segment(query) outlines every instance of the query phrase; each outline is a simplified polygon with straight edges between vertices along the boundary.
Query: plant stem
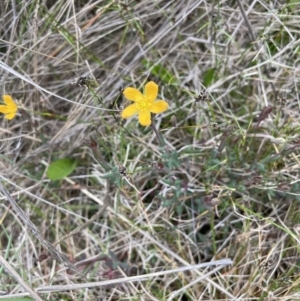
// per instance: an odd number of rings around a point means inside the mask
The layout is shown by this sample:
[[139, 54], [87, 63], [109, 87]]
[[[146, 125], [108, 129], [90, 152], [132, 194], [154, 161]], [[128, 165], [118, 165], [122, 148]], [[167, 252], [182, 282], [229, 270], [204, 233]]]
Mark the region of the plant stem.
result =
[[151, 122], [151, 126], [155, 133], [159, 141], [161, 147], [164, 148], [165, 148], [166, 145], [163, 137], [159, 131], [158, 131], [153, 122], [153, 119]]

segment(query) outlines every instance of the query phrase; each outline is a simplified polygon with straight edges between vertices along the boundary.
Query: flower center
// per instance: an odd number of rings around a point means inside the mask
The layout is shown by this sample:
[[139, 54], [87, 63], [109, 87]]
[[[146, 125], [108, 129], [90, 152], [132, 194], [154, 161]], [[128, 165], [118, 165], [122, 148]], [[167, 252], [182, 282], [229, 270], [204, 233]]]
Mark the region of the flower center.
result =
[[149, 111], [149, 109], [151, 105], [151, 103], [147, 97], [144, 97], [141, 101], [137, 102], [136, 101], [136, 106], [138, 110], [142, 112], [147, 111]]

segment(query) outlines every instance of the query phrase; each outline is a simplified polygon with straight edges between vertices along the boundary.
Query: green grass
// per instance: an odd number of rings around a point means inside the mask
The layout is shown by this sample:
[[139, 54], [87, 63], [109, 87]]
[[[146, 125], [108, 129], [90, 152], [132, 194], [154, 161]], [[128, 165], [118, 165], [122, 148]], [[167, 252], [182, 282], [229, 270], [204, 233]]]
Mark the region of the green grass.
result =
[[[256, 2], [250, 1], [213, 2], [209, 1], [43, 1], [12, 1], [0, 3], [0, 70], [1, 93], [12, 95], [19, 108], [17, 116], [9, 121], [0, 116], [1, 161], [0, 180], [5, 189], [0, 188], [0, 300], [19, 300], [23, 295], [38, 300], [156, 300], [162, 301], [231, 300], [299, 300], [299, 203], [300, 199], [299, 152], [299, 29], [300, 1], [288, 1], [281, 7], [277, 1]], [[169, 108], [163, 114], [153, 115], [152, 123], [157, 128], [140, 126], [136, 116], [127, 120], [120, 119], [120, 113], [129, 103], [120, 93], [121, 88], [134, 87], [142, 91], [146, 83], [152, 80], [160, 86], [158, 98], [168, 102]], [[197, 268], [197, 264], [230, 258], [233, 264]], [[127, 281], [119, 278], [138, 276]], [[82, 85], [75, 84], [80, 78]]]

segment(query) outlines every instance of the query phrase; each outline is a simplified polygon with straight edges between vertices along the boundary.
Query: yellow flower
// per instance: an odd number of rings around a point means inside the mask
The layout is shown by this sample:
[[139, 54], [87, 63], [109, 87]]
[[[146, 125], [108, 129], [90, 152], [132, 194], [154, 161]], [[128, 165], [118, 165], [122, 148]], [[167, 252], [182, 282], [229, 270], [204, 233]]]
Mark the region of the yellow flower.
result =
[[0, 113], [2, 113], [4, 114], [6, 119], [10, 120], [14, 118], [17, 112], [18, 107], [17, 107], [16, 103], [15, 103], [10, 95], [3, 95], [3, 98], [5, 105], [0, 105]]
[[156, 114], [164, 112], [168, 107], [168, 103], [163, 100], [159, 100], [155, 101], [157, 97], [158, 91], [158, 85], [151, 81], [146, 84], [143, 95], [139, 90], [131, 87], [127, 87], [123, 92], [124, 96], [129, 100], [134, 102], [134, 103], [125, 108], [122, 112], [121, 117], [126, 119], [136, 114], [138, 114], [139, 123], [143, 126], [149, 126], [151, 123], [151, 112]]

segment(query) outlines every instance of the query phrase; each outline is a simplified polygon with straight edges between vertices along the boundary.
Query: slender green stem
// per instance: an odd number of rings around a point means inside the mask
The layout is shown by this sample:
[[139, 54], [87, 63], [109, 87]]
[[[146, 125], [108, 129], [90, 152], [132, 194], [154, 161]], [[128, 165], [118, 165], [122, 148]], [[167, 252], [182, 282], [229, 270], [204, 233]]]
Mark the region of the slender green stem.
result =
[[166, 145], [163, 137], [159, 131], [157, 129], [154, 124], [153, 119], [151, 122], [151, 126], [155, 133], [159, 141], [161, 147], [164, 148], [165, 148]]

